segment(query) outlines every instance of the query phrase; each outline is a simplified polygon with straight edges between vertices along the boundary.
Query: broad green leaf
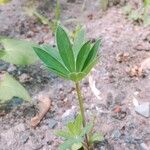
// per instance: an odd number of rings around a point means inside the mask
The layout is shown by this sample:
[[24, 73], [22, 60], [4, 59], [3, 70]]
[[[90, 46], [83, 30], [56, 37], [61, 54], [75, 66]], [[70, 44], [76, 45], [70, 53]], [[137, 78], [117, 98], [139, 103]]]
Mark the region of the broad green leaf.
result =
[[104, 138], [101, 134], [95, 133], [94, 133], [90, 139], [90, 143], [93, 143], [99, 141], [103, 141], [104, 139]]
[[0, 58], [4, 56], [6, 54], [4, 50], [0, 50]]
[[7, 62], [18, 65], [26, 65], [35, 63], [38, 59], [38, 58], [32, 47], [34, 46], [38, 47], [38, 45], [31, 42], [20, 40], [13, 39], [7, 38], [0, 38], [0, 43], [4, 46], [5, 50], [4, 49], [5, 53], [5, 54], [1, 59]]
[[74, 43], [72, 48], [74, 52], [75, 56], [76, 59], [77, 57], [77, 56], [79, 52], [79, 51], [83, 45], [85, 41], [85, 28], [81, 28], [78, 32], [74, 40]]
[[82, 69], [82, 72], [93, 60], [97, 57], [97, 53], [100, 46], [100, 40], [96, 40], [98, 41], [96, 42], [95, 43], [91, 49], [87, 58]]
[[0, 0], [0, 5], [3, 4], [9, 3], [11, 0]]
[[80, 150], [78, 149], [82, 148], [82, 143], [77, 143], [73, 144], [71, 149], [74, 150]]
[[66, 139], [69, 139], [73, 137], [68, 133], [70, 132], [67, 131], [59, 131], [55, 134], [58, 136], [62, 137]]
[[24, 99], [22, 100], [30, 101], [31, 99], [31, 98], [28, 93], [22, 85], [7, 73], [2, 73], [4, 74], [0, 74], [0, 102], [2, 103], [13, 98], [14, 97], [18, 97]]
[[69, 72], [65, 67], [65, 66], [58, 61], [55, 57], [56, 56], [52, 56], [51, 54], [44, 50], [43, 49], [34, 47], [34, 49], [36, 53], [39, 57], [46, 65], [48, 68], [56, 71], [67, 77], [67, 75]]
[[74, 123], [75, 124], [75, 128], [77, 135], [79, 135], [81, 131], [82, 125], [82, 116], [80, 115], [78, 115]]
[[150, 0], [144, 0], [144, 7], [146, 8], [150, 6]]
[[59, 150], [70, 150], [73, 144], [78, 143], [82, 143], [83, 139], [84, 138], [79, 137], [77, 138], [72, 138], [65, 141], [64, 143], [59, 146]]
[[70, 41], [65, 31], [59, 26], [58, 27], [56, 33], [56, 37], [57, 45], [60, 55], [66, 67], [71, 71], [75, 71], [75, 60], [74, 55]]
[[85, 134], [89, 133], [93, 126], [93, 124], [89, 123], [91, 124], [88, 124], [83, 128], [81, 133], [80, 134], [81, 138], [83, 136], [85, 136]]
[[75, 136], [77, 135], [75, 126], [74, 122], [69, 122], [67, 126], [69, 130], [70, 135]]
[[77, 57], [76, 64], [76, 71], [79, 72], [81, 71], [87, 58], [90, 51], [90, 42], [89, 41], [85, 43], [80, 50]]

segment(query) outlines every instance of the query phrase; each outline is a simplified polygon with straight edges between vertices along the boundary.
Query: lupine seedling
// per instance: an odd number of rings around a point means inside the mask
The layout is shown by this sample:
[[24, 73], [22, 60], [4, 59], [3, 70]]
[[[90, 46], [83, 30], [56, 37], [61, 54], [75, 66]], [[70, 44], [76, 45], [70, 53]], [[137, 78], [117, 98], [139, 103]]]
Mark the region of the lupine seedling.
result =
[[72, 150], [79, 149], [82, 147], [87, 150], [90, 150], [90, 143], [88, 135], [89, 130], [91, 129], [90, 125], [86, 124], [84, 109], [83, 104], [83, 99], [81, 93], [80, 86], [79, 84], [82, 79], [86, 77], [98, 60], [98, 51], [100, 44], [100, 40], [98, 40], [93, 44], [89, 41], [85, 41], [85, 33], [84, 29], [81, 29], [79, 33], [77, 35], [74, 40], [74, 43], [72, 44], [70, 39], [64, 29], [60, 26], [58, 26], [56, 32], [56, 39], [57, 45], [54, 49], [52, 46], [46, 45], [42, 45], [41, 48], [37, 47], [33, 47], [36, 53], [50, 71], [65, 79], [73, 81], [75, 83], [78, 99], [80, 109], [81, 117], [79, 115], [73, 123], [69, 123], [68, 125], [68, 129], [67, 131], [63, 131], [58, 134], [59, 135], [65, 138], [64, 146], [60, 146], [60, 150], [74, 149]]

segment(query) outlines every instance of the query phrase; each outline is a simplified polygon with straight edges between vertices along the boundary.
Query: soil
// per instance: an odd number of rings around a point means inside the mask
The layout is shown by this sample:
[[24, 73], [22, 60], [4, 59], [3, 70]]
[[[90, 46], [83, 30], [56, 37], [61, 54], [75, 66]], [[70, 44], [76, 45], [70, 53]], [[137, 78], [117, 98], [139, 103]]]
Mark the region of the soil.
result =
[[[97, 144], [95, 149], [102, 150], [148, 150], [150, 147], [150, 119], [143, 116], [135, 112], [135, 107], [133, 103], [133, 99], [136, 98], [139, 103], [149, 102], [150, 96], [150, 75], [148, 71], [145, 76], [139, 77], [132, 77], [128, 74], [128, 70], [136, 65], [138, 65], [145, 59], [150, 57], [150, 49], [145, 48], [146, 43], [150, 45], [150, 41], [148, 37], [150, 34], [150, 27], [145, 27], [145, 26], [128, 20], [126, 16], [122, 13], [122, 9], [120, 5], [114, 6], [110, 8], [105, 12], [100, 11], [99, 6], [97, 1], [93, 4], [91, 0], [85, 5], [85, 11], [82, 10], [83, 3], [82, 1], [70, 2], [70, 3], [63, 0], [61, 3], [61, 21], [68, 29], [72, 30], [77, 23], [83, 24], [86, 28], [88, 38], [94, 40], [97, 38], [101, 38], [102, 42], [102, 46], [99, 52], [101, 57], [98, 63], [89, 75], [81, 84], [85, 99], [86, 118], [91, 120], [92, 116], [96, 116], [96, 122], [95, 131], [104, 134], [105, 140]], [[55, 136], [55, 132], [60, 129], [64, 128], [63, 114], [68, 110], [79, 110], [74, 84], [70, 81], [66, 81], [49, 72], [40, 63], [26, 67], [19, 67], [15, 65], [16, 69], [8, 72], [18, 79], [20, 75], [24, 73], [32, 77], [31, 81], [24, 83], [24, 85], [31, 95], [33, 99], [33, 103], [27, 103], [25, 102], [20, 105], [11, 105], [4, 116], [0, 116], [0, 150], [57, 150], [60, 143], [62, 143], [62, 139]], [[0, 7], [0, 35], [2, 35], [22, 39], [32, 40], [38, 43], [47, 43], [54, 44], [54, 37], [49, 27], [40, 23], [35, 17], [26, 15], [23, 7], [27, 5], [28, 1], [13, 0], [11, 3]], [[52, 102], [52, 106], [50, 110], [43, 119], [39, 125], [35, 128], [30, 128], [30, 121], [37, 111], [37, 97], [40, 93], [49, 96]], [[99, 98], [95, 96], [90, 87], [89, 80], [89, 76], [96, 82], [96, 88], [100, 91]], [[37, 8], [51, 19], [54, 15], [53, 12], [47, 12], [47, 6], [40, 2], [37, 3], [41, 6]], [[121, 53], [128, 53], [128, 60], [120, 62], [116, 61], [116, 56]], [[12, 65], [0, 61], [0, 70], [11, 70]], [[141, 45], [140, 50], [138, 47], [139, 43]], [[54, 126], [50, 124], [53, 122]]]

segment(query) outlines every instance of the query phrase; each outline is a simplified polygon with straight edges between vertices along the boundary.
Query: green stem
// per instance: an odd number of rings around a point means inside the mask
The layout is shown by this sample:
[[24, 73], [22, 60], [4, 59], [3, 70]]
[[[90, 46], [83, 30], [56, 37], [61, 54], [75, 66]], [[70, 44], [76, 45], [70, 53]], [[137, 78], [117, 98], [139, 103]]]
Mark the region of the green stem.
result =
[[[76, 82], [75, 85], [76, 85], [76, 89], [78, 98], [79, 106], [80, 106], [80, 110], [83, 122], [82, 123], [84, 128], [86, 126], [85, 115], [84, 113], [83, 100], [81, 93], [81, 88], [80, 90], [79, 82]], [[87, 133], [85, 136], [85, 141], [87, 146], [87, 150], [89, 147], [89, 143]]]

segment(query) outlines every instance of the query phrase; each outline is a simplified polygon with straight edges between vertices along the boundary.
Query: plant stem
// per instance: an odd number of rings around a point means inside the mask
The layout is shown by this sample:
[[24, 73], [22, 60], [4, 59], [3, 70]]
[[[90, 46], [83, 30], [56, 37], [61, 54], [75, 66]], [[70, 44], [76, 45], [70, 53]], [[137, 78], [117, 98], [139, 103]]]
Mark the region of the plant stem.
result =
[[[80, 110], [83, 122], [82, 123], [84, 128], [86, 126], [85, 115], [84, 113], [83, 100], [81, 93], [81, 88], [80, 90], [79, 82], [76, 82], [75, 85], [76, 85], [76, 89], [78, 98], [79, 106], [80, 106]], [[85, 136], [85, 140], [87, 147], [88, 150], [90, 149], [88, 149], [89, 147], [89, 143], [87, 133]]]

